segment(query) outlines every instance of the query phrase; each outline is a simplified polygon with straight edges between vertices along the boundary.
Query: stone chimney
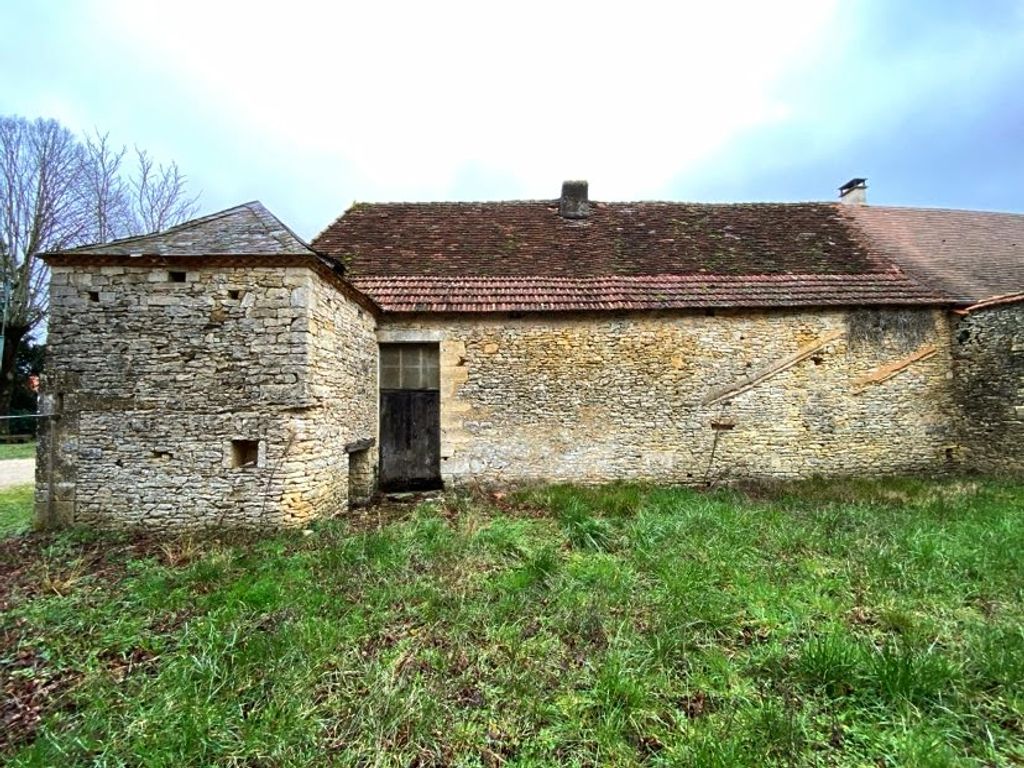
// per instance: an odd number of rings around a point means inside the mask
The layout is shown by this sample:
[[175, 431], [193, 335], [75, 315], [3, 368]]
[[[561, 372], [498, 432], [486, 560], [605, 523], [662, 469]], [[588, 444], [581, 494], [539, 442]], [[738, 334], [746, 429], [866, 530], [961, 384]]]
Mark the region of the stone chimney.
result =
[[852, 178], [839, 188], [839, 198], [841, 203], [851, 205], [867, 205], [866, 192], [867, 187], [865, 178]]
[[588, 182], [584, 180], [563, 181], [559, 212], [563, 218], [572, 219], [582, 219], [589, 216], [590, 210], [588, 199]]

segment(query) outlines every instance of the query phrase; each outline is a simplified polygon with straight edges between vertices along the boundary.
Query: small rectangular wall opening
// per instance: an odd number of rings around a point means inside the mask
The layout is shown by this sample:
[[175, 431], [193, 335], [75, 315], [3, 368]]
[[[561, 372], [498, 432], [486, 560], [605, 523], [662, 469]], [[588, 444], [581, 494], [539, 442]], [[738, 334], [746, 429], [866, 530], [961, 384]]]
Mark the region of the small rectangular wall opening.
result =
[[90, 302], [100, 302], [100, 296], [98, 291], [88, 291], [88, 298]]
[[184, 271], [180, 271], [172, 270], [168, 272], [168, 281], [174, 283], [182, 283], [186, 282], [187, 273]]
[[232, 468], [257, 467], [259, 460], [259, 440], [249, 440], [235, 439], [231, 441], [231, 452], [230, 459]]

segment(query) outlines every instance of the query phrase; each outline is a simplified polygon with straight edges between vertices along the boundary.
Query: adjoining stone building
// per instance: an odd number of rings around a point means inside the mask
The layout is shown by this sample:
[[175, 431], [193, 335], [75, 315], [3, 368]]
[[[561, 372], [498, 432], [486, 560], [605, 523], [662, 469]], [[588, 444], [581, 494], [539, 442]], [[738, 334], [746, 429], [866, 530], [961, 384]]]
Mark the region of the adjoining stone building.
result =
[[561, 199], [545, 201], [355, 205], [307, 245], [257, 203], [242, 205], [156, 234], [51, 254], [51, 315], [43, 402], [50, 413], [38, 451], [37, 510], [42, 523], [169, 528], [230, 525], [297, 525], [368, 498], [375, 489], [626, 479], [698, 484], [729, 479], [967, 471], [1020, 473], [1024, 467], [1024, 219], [1022, 215], [874, 207], [861, 203], [863, 180], [853, 180], [840, 203], [766, 204], [605, 203], [588, 201], [585, 183], [565, 183]]

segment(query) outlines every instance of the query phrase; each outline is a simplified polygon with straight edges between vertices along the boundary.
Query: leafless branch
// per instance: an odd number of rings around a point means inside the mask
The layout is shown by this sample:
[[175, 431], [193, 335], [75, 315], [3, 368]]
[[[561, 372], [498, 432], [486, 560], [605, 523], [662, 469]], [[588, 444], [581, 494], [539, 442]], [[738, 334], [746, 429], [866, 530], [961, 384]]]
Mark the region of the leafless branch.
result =
[[82, 186], [85, 152], [71, 132], [51, 120], [28, 121], [22, 118], [0, 118], [0, 182], [3, 198], [0, 204], [0, 237], [4, 244], [0, 258], [0, 280], [11, 282], [11, 294], [7, 315], [9, 323], [31, 327], [41, 318], [34, 318], [44, 265], [36, 258], [39, 253], [72, 243], [85, 231], [88, 213]]
[[181, 172], [176, 163], [172, 162], [168, 165], [157, 165], [144, 149], [135, 148], [137, 168], [130, 181], [132, 192], [132, 203], [137, 229], [141, 232], [156, 232], [193, 217], [198, 209], [198, 196], [190, 197], [187, 192], [187, 179]]
[[92, 222], [94, 230], [88, 237], [98, 242], [103, 242], [132, 234], [134, 230], [128, 188], [121, 174], [121, 165], [127, 150], [123, 146], [118, 149], [111, 145], [108, 134], [101, 134], [97, 131], [95, 135], [87, 137], [84, 144], [86, 154], [83, 177], [83, 187], [90, 205]]
[[[32, 121], [16, 116], [0, 116], [0, 283], [11, 286], [6, 316], [12, 338], [28, 333], [45, 319], [48, 307], [47, 271], [38, 254], [92, 242], [99, 242], [167, 228], [195, 215], [198, 198], [189, 194], [186, 179], [174, 162], [164, 165], [155, 163], [145, 151], [135, 148], [136, 169], [126, 168], [127, 147], [114, 145], [107, 134], [97, 131], [81, 140], [55, 120], [37, 119]], [[0, 411], [5, 407], [10, 396], [4, 384], [9, 378], [8, 354], [0, 364]]]

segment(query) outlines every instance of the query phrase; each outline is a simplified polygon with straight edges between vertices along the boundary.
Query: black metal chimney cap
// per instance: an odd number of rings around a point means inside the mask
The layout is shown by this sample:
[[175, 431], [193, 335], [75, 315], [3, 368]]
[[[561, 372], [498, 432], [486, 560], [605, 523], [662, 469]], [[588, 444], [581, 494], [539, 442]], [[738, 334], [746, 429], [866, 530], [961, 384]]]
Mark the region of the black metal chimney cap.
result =
[[867, 179], [865, 178], [856, 177], [851, 179], [840, 187], [839, 190], [840, 194], [844, 194], [852, 189], [860, 187], [865, 189]]

